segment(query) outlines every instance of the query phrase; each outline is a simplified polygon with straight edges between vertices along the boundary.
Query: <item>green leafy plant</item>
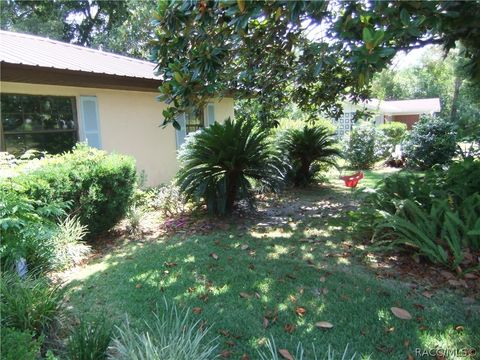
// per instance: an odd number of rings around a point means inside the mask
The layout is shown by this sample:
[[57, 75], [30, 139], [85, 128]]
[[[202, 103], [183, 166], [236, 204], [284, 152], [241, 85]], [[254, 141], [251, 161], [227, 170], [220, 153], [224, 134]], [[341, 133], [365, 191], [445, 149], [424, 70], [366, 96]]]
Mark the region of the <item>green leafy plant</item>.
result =
[[13, 328], [5, 328], [1, 327], [1, 359], [6, 360], [34, 360], [39, 358], [40, 350], [42, 343], [41, 339], [35, 339], [33, 333], [29, 331], [24, 331]]
[[424, 170], [432, 168], [435, 165], [444, 165], [450, 163], [456, 151], [456, 131], [454, 125], [448, 121], [439, 117], [429, 116], [422, 116], [421, 120], [414, 125], [412, 130], [406, 140], [404, 152], [407, 160], [407, 164], [412, 167]]
[[[427, 257], [431, 262], [442, 264], [454, 270], [459, 270], [465, 255], [465, 251], [478, 250], [480, 246], [480, 236], [476, 235], [480, 232], [480, 195], [476, 194], [464, 200], [461, 211], [452, 211], [448, 199], [440, 200], [434, 200], [429, 210], [424, 209], [414, 202], [408, 199], [404, 201], [396, 214], [385, 213], [385, 220], [376, 227], [378, 233], [391, 229], [393, 233], [387, 231], [383, 233], [383, 237], [394, 237], [393, 244], [411, 247], [421, 255]], [[468, 266], [477, 265], [469, 261]]]
[[338, 359], [343, 360], [353, 360], [357, 358], [356, 353], [352, 354], [351, 355], [347, 345], [342, 353], [337, 353], [328, 346], [328, 350], [324, 353], [323, 357], [318, 350], [312, 344], [312, 350], [307, 358], [306, 352], [301, 342], [298, 343], [294, 356], [289, 352], [287, 353], [288, 350], [284, 349], [279, 349], [276, 344], [273, 338], [267, 339], [266, 348], [267, 348], [266, 352], [262, 350], [259, 350], [258, 353], [261, 360], [278, 360], [288, 358], [287, 355], [288, 354], [296, 360], [312, 359], [316, 360], [320, 359], [329, 360], [334, 360]]
[[111, 154], [79, 144], [72, 152], [40, 160], [35, 168], [20, 172], [11, 181], [22, 185], [25, 189], [25, 193], [31, 198], [47, 204], [60, 201], [70, 203], [70, 213], [77, 215], [83, 225], [88, 226], [89, 234], [94, 235], [109, 229], [125, 216], [136, 182], [136, 175], [135, 164], [132, 158], [115, 154]]
[[393, 147], [401, 143], [405, 137], [407, 133], [407, 125], [403, 123], [394, 121], [392, 122], [388, 122], [379, 126], [379, 130], [384, 134], [388, 143]]
[[304, 186], [313, 181], [314, 177], [320, 170], [322, 165], [335, 165], [335, 158], [340, 156], [340, 151], [336, 146], [336, 141], [334, 135], [327, 128], [321, 127], [309, 127], [305, 126], [301, 129], [290, 129], [280, 136], [279, 147], [286, 159], [291, 165], [291, 169], [288, 176], [295, 186]]
[[388, 146], [382, 133], [372, 125], [362, 125], [353, 128], [349, 134], [345, 142], [343, 155], [349, 162], [351, 167], [361, 169], [369, 169], [378, 161], [388, 155]]
[[203, 330], [199, 327], [199, 321], [195, 322], [191, 320], [187, 311], [181, 312], [174, 305], [170, 306], [166, 301], [164, 309], [161, 314], [159, 309], [155, 314], [152, 322], [146, 324], [147, 328], [146, 332], [137, 332], [130, 325], [127, 318], [125, 324], [118, 328], [118, 336], [114, 341], [112, 347], [112, 358], [123, 360], [160, 359], [169, 360], [188, 360], [192, 359], [201, 360], [214, 359], [216, 347], [215, 341], [206, 341], [205, 337], [209, 329]]
[[283, 166], [277, 154], [268, 142], [268, 132], [247, 121], [234, 121], [227, 119], [224, 124], [216, 123], [188, 138], [179, 154], [180, 164], [180, 169], [177, 175], [177, 182], [181, 190], [187, 198], [197, 203], [205, 203], [209, 212], [215, 214], [227, 214], [232, 212], [235, 202], [239, 200], [245, 200], [252, 204], [253, 200], [251, 192], [254, 183], [271, 190], [275, 189], [282, 183], [284, 176]]
[[54, 257], [52, 239], [58, 228], [53, 220], [59, 216], [64, 216], [65, 203], [54, 201], [48, 204], [39, 200], [35, 200], [24, 193], [25, 189], [21, 186], [14, 184], [0, 183], [0, 236], [2, 240], [0, 247], [0, 258], [3, 269], [13, 269], [17, 261], [22, 258], [26, 259], [30, 271], [41, 273], [52, 269]]
[[46, 278], [36, 278], [28, 277], [22, 280], [15, 273], [6, 272], [2, 272], [1, 279], [1, 300], [0, 304], [1, 320], [2, 327], [12, 327], [20, 330], [33, 332], [38, 335], [48, 328], [51, 323], [59, 313], [61, 300], [63, 295], [61, 289], [57, 286], [50, 284]]
[[69, 216], [59, 223], [55, 234], [51, 242], [53, 249], [53, 267], [56, 269], [64, 269], [80, 263], [91, 251], [91, 247], [82, 241], [87, 233], [87, 227], [81, 224], [77, 216]]
[[107, 359], [108, 353], [108, 348], [111, 342], [113, 335], [113, 326], [104, 318], [98, 318], [91, 321], [81, 321], [79, 325], [75, 327], [67, 342], [67, 350], [68, 358], [72, 360], [98, 360]]

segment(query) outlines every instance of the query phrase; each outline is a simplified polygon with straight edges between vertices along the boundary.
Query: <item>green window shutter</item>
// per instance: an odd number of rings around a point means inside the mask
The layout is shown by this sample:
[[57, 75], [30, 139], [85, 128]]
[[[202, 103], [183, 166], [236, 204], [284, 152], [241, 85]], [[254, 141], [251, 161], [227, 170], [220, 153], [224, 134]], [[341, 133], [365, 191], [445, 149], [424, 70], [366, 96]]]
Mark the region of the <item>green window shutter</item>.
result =
[[180, 126], [180, 130], [176, 130], [176, 147], [178, 150], [185, 141], [186, 133], [186, 114], [184, 113], [179, 115], [176, 119]]
[[101, 142], [100, 125], [99, 121], [98, 104], [96, 96], [80, 96], [80, 118], [82, 129], [81, 140], [86, 142], [90, 146], [99, 149], [102, 147]]

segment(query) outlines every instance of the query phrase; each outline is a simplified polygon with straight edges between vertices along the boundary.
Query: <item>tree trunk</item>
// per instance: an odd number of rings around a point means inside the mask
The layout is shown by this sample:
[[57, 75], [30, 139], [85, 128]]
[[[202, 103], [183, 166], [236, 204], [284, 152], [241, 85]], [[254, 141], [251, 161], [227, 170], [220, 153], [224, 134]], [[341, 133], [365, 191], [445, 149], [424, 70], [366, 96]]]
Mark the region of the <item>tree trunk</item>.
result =
[[463, 80], [458, 76], [455, 77], [454, 87], [454, 91], [452, 101], [450, 117], [450, 118], [453, 123], [456, 119], [457, 111], [458, 108], [457, 105], [459, 94], [459, 93]]

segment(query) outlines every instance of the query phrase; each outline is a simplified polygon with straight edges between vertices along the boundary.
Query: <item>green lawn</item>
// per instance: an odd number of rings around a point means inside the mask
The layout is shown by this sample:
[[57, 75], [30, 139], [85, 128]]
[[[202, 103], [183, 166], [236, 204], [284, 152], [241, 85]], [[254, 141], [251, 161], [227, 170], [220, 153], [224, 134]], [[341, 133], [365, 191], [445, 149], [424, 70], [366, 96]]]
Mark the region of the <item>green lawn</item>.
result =
[[[423, 287], [415, 288], [406, 283], [377, 277], [374, 271], [365, 267], [348, 241], [346, 211], [353, 206], [350, 193], [333, 180], [328, 186], [287, 193], [263, 206], [257, 219], [237, 223], [226, 230], [217, 230], [207, 235], [185, 235], [146, 241], [130, 241], [68, 275], [69, 307], [74, 316], [85, 318], [106, 315], [118, 324], [128, 315], [134, 326], [143, 327], [143, 321], [151, 318], [152, 311], [166, 298], [186, 307], [201, 307], [201, 313], [191, 315], [212, 325], [209, 337], [218, 337], [219, 351], [228, 350], [232, 359], [239, 359], [245, 352], [253, 359], [257, 358], [257, 348], [273, 335], [278, 346], [294, 352], [299, 340], [309, 349], [311, 344], [326, 351], [328, 344], [339, 351], [347, 345], [365, 358], [378, 359], [406, 359], [409, 354], [415, 355], [415, 348], [465, 348], [480, 344], [480, 316], [463, 305], [460, 295], [445, 291], [437, 291], [430, 299], [421, 295]], [[413, 320], [399, 320], [389, 311], [392, 306], [407, 309], [413, 315]], [[367, 172], [362, 186], [373, 184], [386, 173]], [[328, 321], [334, 325], [332, 330], [320, 330], [314, 326], [317, 321]], [[463, 325], [463, 331], [455, 331], [457, 325]]]

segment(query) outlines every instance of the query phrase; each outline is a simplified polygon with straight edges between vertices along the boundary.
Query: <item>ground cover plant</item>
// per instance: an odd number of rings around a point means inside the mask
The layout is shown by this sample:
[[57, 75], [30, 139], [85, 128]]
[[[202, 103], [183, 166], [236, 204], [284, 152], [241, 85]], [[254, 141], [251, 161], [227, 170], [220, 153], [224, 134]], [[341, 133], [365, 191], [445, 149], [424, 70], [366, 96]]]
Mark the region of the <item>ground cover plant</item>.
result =
[[479, 186], [480, 164], [478, 160], [466, 159], [454, 163], [446, 170], [439, 168], [429, 170], [423, 173], [415, 173], [402, 171], [379, 182], [375, 190], [366, 195], [358, 213], [352, 214], [356, 221], [356, 228], [360, 233], [359, 238], [381, 241], [382, 245], [395, 246], [400, 245], [427, 258], [433, 263], [441, 264], [460, 273], [478, 268], [477, 254], [480, 248], [480, 220], [480, 203]]
[[[330, 187], [315, 187], [288, 193], [258, 203], [258, 212], [248, 221], [236, 222], [204, 234], [180, 228], [178, 235], [138, 242], [129, 242], [67, 276], [70, 305], [74, 314], [88, 317], [103, 313], [120, 327], [128, 313], [131, 330], [140, 333], [148, 331], [144, 322], [152, 319], [151, 313], [166, 299], [175, 302], [180, 309], [189, 309], [191, 317], [208, 330], [206, 340], [218, 339], [218, 355], [228, 358], [258, 358], [258, 350], [269, 356], [268, 341], [273, 337], [277, 351], [284, 349], [294, 356], [300, 340], [303, 344], [304, 358], [313, 359], [312, 343], [321, 359], [329, 347], [340, 355], [349, 345], [349, 355], [356, 353], [359, 358], [386, 359], [402, 359], [414, 354], [415, 348], [430, 349], [447, 347], [470, 348], [479, 342], [479, 320], [474, 303], [464, 303], [460, 295], [441, 289], [437, 290], [417, 279], [416, 287], [403, 282], [395, 269], [370, 270], [361, 263], [361, 252], [346, 236], [347, 211], [356, 209], [350, 191], [345, 189], [339, 180], [331, 179]], [[366, 180], [372, 182], [388, 173], [366, 172]], [[399, 308], [406, 310], [410, 316], [392, 309]]]

